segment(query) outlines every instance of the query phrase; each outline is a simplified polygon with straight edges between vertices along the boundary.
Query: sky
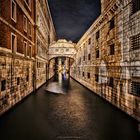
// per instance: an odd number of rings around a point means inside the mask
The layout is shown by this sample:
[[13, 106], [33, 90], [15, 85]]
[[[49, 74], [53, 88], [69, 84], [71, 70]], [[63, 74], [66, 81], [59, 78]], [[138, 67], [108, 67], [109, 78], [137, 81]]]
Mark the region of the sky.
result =
[[96, 18], [100, 15], [100, 0], [48, 0], [52, 17], [56, 31], [57, 37], [59, 39], [65, 39], [70, 40], [76, 43], [79, 41], [82, 36], [87, 30], [91, 25]]

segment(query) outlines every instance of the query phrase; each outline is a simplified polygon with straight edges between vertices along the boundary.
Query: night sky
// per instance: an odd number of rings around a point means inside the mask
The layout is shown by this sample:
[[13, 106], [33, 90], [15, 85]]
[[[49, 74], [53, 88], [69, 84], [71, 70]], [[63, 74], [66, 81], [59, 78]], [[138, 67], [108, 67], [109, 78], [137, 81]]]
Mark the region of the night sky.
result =
[[65, 39], [74, 41], [75, 43], [79, 41], [79, 40], [85, 32], [91, 25], [96, 18], [100, 15], [100, 0], [48, 0], [50, 8], [51, 13], [56, 31], [58, 40], [59, 39]]

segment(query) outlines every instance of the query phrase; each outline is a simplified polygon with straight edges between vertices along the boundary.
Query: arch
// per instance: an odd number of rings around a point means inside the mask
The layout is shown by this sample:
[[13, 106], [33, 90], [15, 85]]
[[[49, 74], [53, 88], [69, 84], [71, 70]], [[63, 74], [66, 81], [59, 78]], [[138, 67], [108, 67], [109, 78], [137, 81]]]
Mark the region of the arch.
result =
[[51, 61], [53, 59], [61, 57], [71, 58], [71, 59], [75, 60], [74, 57], [61, 55], [59, 56], [53, 56], [48, 60]]

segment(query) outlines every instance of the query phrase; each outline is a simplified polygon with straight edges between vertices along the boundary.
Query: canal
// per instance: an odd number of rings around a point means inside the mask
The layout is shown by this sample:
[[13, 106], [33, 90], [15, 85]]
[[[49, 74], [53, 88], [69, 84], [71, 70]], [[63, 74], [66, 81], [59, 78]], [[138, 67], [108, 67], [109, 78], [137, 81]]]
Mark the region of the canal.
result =
[[[55, 77], [50, 83], [49, 89], [47, 89], [47, 85], [42, 86], [37, 92], [31, 95], [24, 100], [15, 107], [2, 116], [0, 118], [0, 136], [1, 140], [140, 140], [140, 133], [138, 133], [138, 122], [119, 110], [96, 95], [72, 79], [65, 77]], [[51, 88], [61, 94], [52, 93], [46, 90], [52, 89]]]

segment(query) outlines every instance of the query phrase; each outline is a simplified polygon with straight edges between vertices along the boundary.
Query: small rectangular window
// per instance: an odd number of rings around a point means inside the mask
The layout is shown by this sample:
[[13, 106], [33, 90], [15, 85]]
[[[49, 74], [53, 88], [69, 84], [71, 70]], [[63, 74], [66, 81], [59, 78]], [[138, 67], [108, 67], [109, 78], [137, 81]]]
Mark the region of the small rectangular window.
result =
[[32, 55], [32, 45], [29, 45], [28, 49], [29, 47], [29, 56], [31, 59]]
[[32, 33], [32, 26], [30, 22], [29, 23], [29, 34], [31, 37]]
[[110, 55], [114, 55], [115, 53], [115, 45], [113, 44], [111, 45], [110, 46]]
[[83, 56], [83, 61], [85, 61], [85, 56]]
[[110, 20], [109, 24], [110, 22], [110, 30], [114, 28], [115, 26], [115, 24], [114, 17]]
[[17, 85], [21, 84], [20, 83], [20, 78], [18, 76], [17, 81]]
[[26, 57], [27, 55], [27, 43], [28, 42], [24, 41], [24, 50], [23, 48], [24, 52], [24, 56]]
[[88, 60], [91, 60], [91, 54], [88, 54]]
[[107, 84], [111, 87], [115, 86], [114, 85], [114, 81], [113, 77], [110, 77], [109, 80], [109, 84]]
[[17, 45], [17, 39], [15, 34], [11, 33], [11, 48], [13, 53], [17, 52], [16, 51]]
[[132, 0], [132, 12], [133, 14], [139, 10], [140, 10], [140, 0]]
[[99, 75], [97, 74], [95, 74], [95, 81], [98, 82], [99, 82]]
[[27, 32], [27, 19], [25, 15], [24, 15], [23, 19], [23, 23], [24, 31]]
[[16, 13], [17, 15], [16, 8], [16, 4], [14, 0], [12, 0], [11, 3], [11, 18], [15, 23], [16, 21], [16, 17], [17, 19]]
[[1, 83], [1, 91], [5, 91], [6, 89], [6, 80], [2, 80]]
[[99, 50], [96, 50], [96, 58], [99, 58]]
[[87, 73], [87, 76], [89, 80], [90, 78], [90, 73]]
[[85, 76], [84, 71], [82, 75], [83, 75], [83, 78]]
[[96, 40], [98, 40], [100, 36], [100, 32], [98, 30], [96, 33]]
[[31, 58], [32, 56], [32, 46], [30, 45], [26, 47], [27, 49], [26, 48], [27, 52], [27, 56]]
[[26, 76], [26, 80], [28, 83], [29, 79], [29, 75]]
[[29, 9], [30, 11], [31, 9], [31, 0], [24, 0]]
[[90, 46], [91, 42], [91, 38], [89, 38], [88, 43]]

